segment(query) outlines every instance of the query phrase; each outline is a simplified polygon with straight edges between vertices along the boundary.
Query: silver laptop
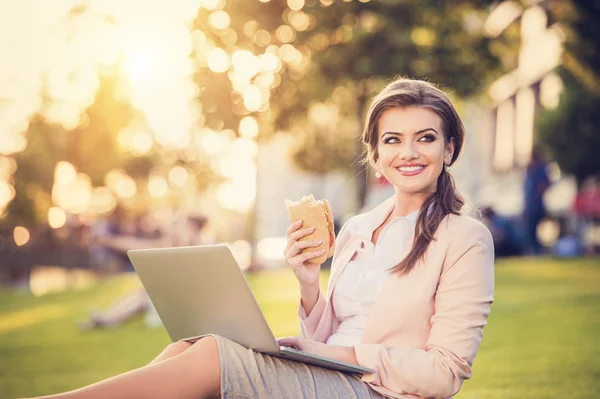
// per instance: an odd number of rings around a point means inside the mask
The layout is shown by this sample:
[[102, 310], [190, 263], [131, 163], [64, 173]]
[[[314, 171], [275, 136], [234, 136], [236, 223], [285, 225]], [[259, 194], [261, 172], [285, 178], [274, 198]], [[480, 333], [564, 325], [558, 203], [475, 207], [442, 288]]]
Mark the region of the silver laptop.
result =
[[200, 336], [207, 334], [217, 334], [255, 351], [291, 360], [354, 374], [373, 373], [371, 369], [285, 347], [279, 346], [262, 313], [238, 265], [229, 248], [225, 245], [204, 246], [132, 250], [128, 251], [128, 255], [163, 323], [172, 341]]

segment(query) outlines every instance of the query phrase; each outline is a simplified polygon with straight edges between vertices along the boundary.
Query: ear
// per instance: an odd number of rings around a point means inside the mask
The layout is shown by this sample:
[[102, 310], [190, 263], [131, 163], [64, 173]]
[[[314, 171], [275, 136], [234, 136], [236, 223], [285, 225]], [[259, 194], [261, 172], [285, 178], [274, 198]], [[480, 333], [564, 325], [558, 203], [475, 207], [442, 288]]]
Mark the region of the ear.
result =
[[377, 160], [373, 162], [373, 166], [376, 171], [380, 171], [381, 169], [381, 165], [380, 158], [377, 158]]
[[449, 165], [452, 161], [453, 156], [455, 148], [455, 145], [454, 138], [451, 138], [449, 142], [446, 145], [444, 157], [444, 163], [445, 165]]

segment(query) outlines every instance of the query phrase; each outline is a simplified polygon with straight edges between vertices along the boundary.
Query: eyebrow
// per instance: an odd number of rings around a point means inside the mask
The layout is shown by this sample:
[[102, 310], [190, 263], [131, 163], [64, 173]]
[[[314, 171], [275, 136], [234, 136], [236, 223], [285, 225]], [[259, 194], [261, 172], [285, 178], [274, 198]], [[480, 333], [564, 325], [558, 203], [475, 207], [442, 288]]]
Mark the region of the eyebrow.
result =
[[[439, 135], [439, 133], [433, 128], [429, 127], [418, 131], [414, 133], [415, 135], [431, 130], [435, 132], [435, 133]], [[391, 131], [383, 133], [382, 138], [386, 135], [388, 134], [393, 135], [404, 136], [404, 133], [398, 132], [394, 132]]]

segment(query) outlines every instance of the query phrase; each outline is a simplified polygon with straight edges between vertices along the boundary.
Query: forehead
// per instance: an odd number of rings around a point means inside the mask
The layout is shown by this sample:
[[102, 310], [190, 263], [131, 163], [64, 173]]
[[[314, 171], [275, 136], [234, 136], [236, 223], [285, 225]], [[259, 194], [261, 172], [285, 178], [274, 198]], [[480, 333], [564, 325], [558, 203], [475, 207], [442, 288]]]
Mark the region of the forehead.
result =
[[394, 132], [406, 134], [413, 134], [414, 132], [428, 128], [434, 128], [438, 133], [442, 134], [442, 121], [438, 114], [429, 108], [421, 107], [396, 107], [384, 111], [381, 116], [378, 123], [378, 134], [379, 138], [384, 132]]

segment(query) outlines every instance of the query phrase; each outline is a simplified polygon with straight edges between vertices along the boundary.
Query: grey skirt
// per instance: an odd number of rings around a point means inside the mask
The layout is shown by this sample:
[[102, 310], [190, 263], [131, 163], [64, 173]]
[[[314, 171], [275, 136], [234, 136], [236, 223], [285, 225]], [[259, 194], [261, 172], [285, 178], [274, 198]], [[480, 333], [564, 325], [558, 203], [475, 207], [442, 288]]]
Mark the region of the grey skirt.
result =
[[221, 369], [221, 396], [225, 399], [271, 398], [275, 399], [338, 398], [372, 398], [381, 399], [385, 397], [375, 391], [358, 377], [327, 369], [257, 353], [218, 335], [211, 335], [217, 340]]

